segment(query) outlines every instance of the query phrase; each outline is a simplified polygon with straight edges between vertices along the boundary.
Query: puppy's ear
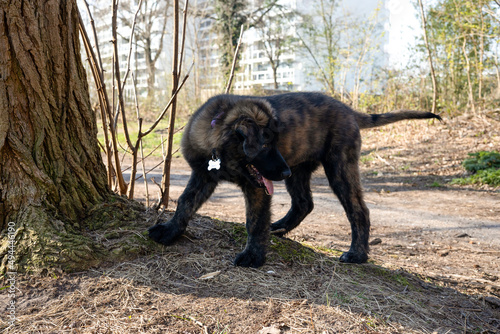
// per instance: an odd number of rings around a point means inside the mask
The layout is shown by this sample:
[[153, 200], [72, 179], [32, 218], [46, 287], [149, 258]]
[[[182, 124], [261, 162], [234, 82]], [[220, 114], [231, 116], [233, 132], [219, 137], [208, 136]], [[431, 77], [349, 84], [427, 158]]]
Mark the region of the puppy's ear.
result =
[[282, 132], [285, 128], [285, 125], [281, 122], [278, 120], [274, 118], [271, 118], [268, 125], [268, 128], [272, 131], [276, 133]]
[[236, 128], [236, 132], [243, 140], [243, 150], [246, 156], [251, 160], [255, 158], [259, 153], [261, 148], [259, 142], [258, 129], [257, 125], [252, 121], [246, 120], [239, 123]]

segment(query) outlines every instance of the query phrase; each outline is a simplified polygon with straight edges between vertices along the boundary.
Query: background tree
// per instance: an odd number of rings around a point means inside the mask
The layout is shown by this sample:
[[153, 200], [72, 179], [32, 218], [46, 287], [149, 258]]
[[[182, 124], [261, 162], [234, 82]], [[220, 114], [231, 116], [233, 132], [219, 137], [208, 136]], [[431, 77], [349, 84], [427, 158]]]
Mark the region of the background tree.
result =
[[296, 40], [291, 33], [292, 28], [288, 23], [294, 14], [293, 12], [285, 12], [281, 11], [278, 13], [274, 13], [274, 15], [270, 15], [264, 20], [255, 24], [255, 28], [256, 28], [263, 44], [265, 52], [270, 64], [273, 73], [274, 89], [278, 89], [279, 88], [277, 71], [282, 63], [282, 55], [290, 49]]
[[438, 92], [437, 81], [435, 73], [433, 60], [432, 53], [428, 40], [427, 31], [427, 22], [422, 0], [418, 0], [419, 5], [423, 32], [423, 36], [428, 55], [428, 60], [429, 64], [433, 90], [432, 109], [431, 111], [434, 113], [436, 112], [436, 107]]
[[[441, 107], [451, 112], [462, 106], [467, 106], [468, 110], [474, 111], [485, 106], [485, 96], [493, 94], [494, 86], [490, 83], [485, 86], [485, 80], [491, 81], [490, 73], [494, 73], [496, 54], [495, 48], [499, 40], [499, 25], [495, 18], [495, 10], [491, 7], [496, 5], [492, 1], [444, 0], [428, 6], [427, 24], [428, 40], [430, 48], [435, 56], [436, 75], [440, 89], [440, 101]], [[426, 47], [421, 44], [417, 47], [421, 54], [427, 54]]]
[[[96, 119], [90, 105], [87, 81], [80, 54], [78, 9], [74, 0], [40, 1], [27, 2], [12, 0], [2, 0], [0, 8], [0, 186], [0, 218], [1, 230], [5, 232], [8, 222], [14, 222], [16, 230], [16, 261], [19, 266], [18, 270], [31, 270], [36, 267], [56, 264], [68, 267], [90, 265], [96, 258], [92, 243], [80, 232], [87, 227], [80, 222], [89, 208], [110, 198], [111, 194], [96, 137], [97, 133]], [[6, 238], [4, 233], [0, 249], [3, 272], [7, 262]]]
[[367, 73], [367, 69], [372, 68], [375, 62], [374, 51], [378, 47], [381, 35], [379, 21], [380, 3], [373, 13], [368, 17], [356, 16], [342, 8], [336, 0], [319, 0], [319, 6], [313, 10], [312, 15], [305, 15], [300, 35], [306, 52], [313, 60], [316, 66], [316, 75], [323, 83], [327, 92], [345, 102], [349, 102], [357, 109], [364, 82], [370, 82], [374, 78], [371, 73]]
[[[359, 18], [355, 19], [352, 15], [344, 15], [349, 18], [344, 26], [347, 38], [342, 41], [340, 54], [352, 56], [350, 57], [345, 57], [339, 62], [342, 64], [348, 64], [348, 66], [343, 66], [343, 73], [352, 72], [353, 76], [353, 80], [351, 92], [351, 103], [356, 110], [364, 102], [360, 99], [367, 94], [362, 93], [362, 84], [368, 94], [373, 94], [371, 87], [375, 80], [373, 73], [376, 61], [376, 56], [374, 51], [380, 47], [380, 40], [384, 33], [379, 24], [379, 16], [382, 5], [380, 1], [374, 11], [366, 18]], [[345, 79], [346, 75], [344, 73], [344, 79], [342, 82], [343, 91], [346, 84]], [[342, 50], [348, 50], [347, 52]]]
[[[261, 24], [270, 11], [276, 6], [278, 0], [268, 0], [262, 1], [260, 5], [249, 8], [247, 0], [215, 0], [213, 17], [214, 22], [213, 28], [219, 40], [220, 57], [224, 82], [227, 83], [230, 75], [236, 48], [240, 35], [241, 28], [244, 24], [249, 28]], [[239, 55], [236, 60], [235, 70], [239, 69]]]
[[209, 13], [209, 1], [194, 0], [188, 17], [187, 32], [187, 53], [195, 59], [197, 65], [193, 70], [193, 78], [190, 83], [191, 84], [189, 97], [184, 100], [184, 105], [198, 106], [201, 101], [201, 97], [200, 86], [208, 86], [208, 80], [202, 80], [213, 76], [212, 69], [210, 65], [210, 52], [214, 45], [213, 35], [208, 27], [212, 23]]
[[247, 23], [248, 17], [246, 14], [247, 6], [247, 2], [243, 0], [216, 0], [215, 3], [214, 10], [215, 20], [214, 29], [219, 38], [220, 51], [221, 53], [220, 57], [224, 82], [227, 82], [229, 78], [234, 55], [235, 48], [238, 42], [241, 26]]
[[[144, 57], [148, 72], [147, 87], [147, 94], [148, 98], [154, 97], [156, 77], [156, 64], [162, 53], [164, 44], [164, 40], [168, 18], [168, 11], [171, 6], [170, 0], [162, 1], [153, 1], [143, 0], [137, 20], [134, 37], [136, 45], [141, 51], [136, 51], [136, 59]], [[136, 10], [135, 2], [123, 2], [122, 9], [127, 12], [127, 15], [121, 15], [120, 19], [124, 26], [132, 27], [133, 22], [129, 19], [133, 17]], [[123, 36], [122, 37], [127, 38], [130, 36]], [[142, 57], [138, 57], [140, 53]]]
[[320, 0], [320, 6], [310, 15], [303, 15], [304, 21], [302, 27], [303, 35], [301, 39], [309, 55], [314, 58], [317, 68], [316, 76], [322, 80], [325, 87], [330, 95], [334, 96], [338, 95], [336, 88], [336, 78], [339, 68], [339, 54], [342, 25], [342, 18], [336, 14], [339, 7], [337, 0]]

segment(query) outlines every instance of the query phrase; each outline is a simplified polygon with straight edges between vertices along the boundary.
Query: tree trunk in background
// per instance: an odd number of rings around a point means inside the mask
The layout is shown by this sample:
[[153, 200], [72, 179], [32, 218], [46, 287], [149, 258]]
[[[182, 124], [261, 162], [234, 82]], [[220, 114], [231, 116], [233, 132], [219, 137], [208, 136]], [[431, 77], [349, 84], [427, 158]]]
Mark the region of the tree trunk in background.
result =
[[8, 262], [7, 228], [11, 226], [15, 232], [15, 250], [16, 268], [20, 271], [30, 271], [54, 265], [69, 269], [83, 267], [85, 263], [95, 262], [95, 250], [89, 240], [82, 235], [81, 219], [90, 207], [107, 199], [111, 194], [107, 185], [106, 172], [96, 139], [97, 131], [96, 119], [90, 105], [87, 81], [80, 54], [77, 6], [74, 0], [31, 1], [13, 0], [0, 0], [0, 219], [0, 228], [2, 232], [0, 244], [1, 272], [12, 268]]
[[433, 89], [432, 112], [435, 113], [437, 108], [437, 96], [438, 92], [436, 74], [435, 74], [433, 61], [431, 49], [429, 45], [427, 33], [427, 22], [425, 16], [424, 8], [423, 7], [422, 0], [419, 0], [419, 5], [421, 13], [422, 28], [424, 36], [424, 40], [428, 54], [428, 59], [429, 63]]

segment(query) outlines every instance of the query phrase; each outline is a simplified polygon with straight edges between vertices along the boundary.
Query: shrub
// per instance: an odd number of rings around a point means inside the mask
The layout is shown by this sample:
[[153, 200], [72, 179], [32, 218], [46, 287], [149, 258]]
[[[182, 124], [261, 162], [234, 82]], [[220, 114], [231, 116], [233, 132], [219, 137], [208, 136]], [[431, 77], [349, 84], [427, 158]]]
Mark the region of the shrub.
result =
[[475, 153], [467, 154], [473, 158], [465, 159], [462, 164], [466, 170], [474, 173], [482, 170], [486, 170], [492, 168], [496, 168], [496, 169], [500, 168], [500, 153], [494, 151], [490, 152], [486, 151], [482, 151]]
[[471, 158], [465, 159], [462, 164], [466, 170], [473, 173], [470, 177], [453, 179], [451, 184], [457, 184], [461, 185], [472, 184], [487, 184], [495, 187], [500, 185], [500, 153], [493, 151], [490, 152], [486, 151], [482, 151], [475, 153], [468, 153]]

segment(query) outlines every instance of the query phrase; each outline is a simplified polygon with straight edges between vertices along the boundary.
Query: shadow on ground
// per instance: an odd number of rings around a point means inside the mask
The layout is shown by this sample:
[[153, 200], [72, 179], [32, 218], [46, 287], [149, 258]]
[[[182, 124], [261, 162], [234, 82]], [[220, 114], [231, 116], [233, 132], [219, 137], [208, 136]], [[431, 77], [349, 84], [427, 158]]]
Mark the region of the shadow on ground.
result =
[[[41, 278], [22, 277], [19, 281], [17, 325], [9, 333], [43, 332], [126, 333], [426, 333], [462, 333], [467, 332], [494, 333], [500, 330], [500, 312], [480, 298], [464, 295], [452, 289], [439, 286], [427, 279], [403, 270], [389, 270], [376, 263], [361, 265], [348, 265], [338, 262], [339, 251], [302, 244], [291, 240], [272, 237], [266, 265], [258, 269], [241, 268], [232, 266], [233, 257], [243, 249], [246, 241], [246, 233], [243, 225], [197, 216], [191, 222], [186, 234], [170, 247], [159, 246], [151, 242], [144, 254], [126, 261], [84, 272]], [[135, 227], [139, 236], [148, 227], [144, 224]]]

